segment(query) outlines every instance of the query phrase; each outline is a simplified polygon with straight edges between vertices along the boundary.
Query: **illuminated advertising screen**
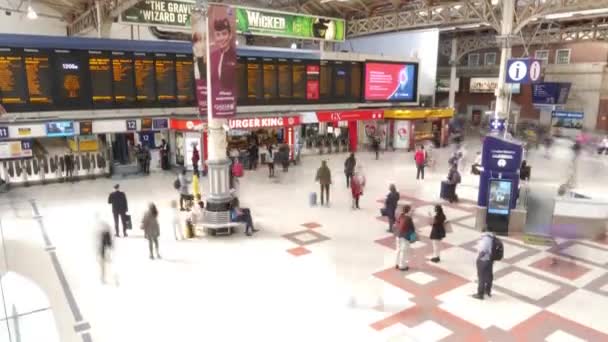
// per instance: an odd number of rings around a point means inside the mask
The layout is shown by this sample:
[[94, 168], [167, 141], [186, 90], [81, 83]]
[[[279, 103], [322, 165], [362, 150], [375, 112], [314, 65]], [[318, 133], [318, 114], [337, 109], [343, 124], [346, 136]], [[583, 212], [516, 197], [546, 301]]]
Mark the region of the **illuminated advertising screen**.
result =
[[397, 63], [375, 62], [367, 62], [365, 65], [365, 78], [364, 97], [366, 101], [381, 101], [404, 102], [417, 102], [417, 89], [418, 67], [418, 63]]
[[512, 183], [510, 180], [502, 179], [490, 179], [489, 193], [488, 210], [487, 208], [489, 214], [502, 215], [508, 216], [510, 211], [510, 205], [512, 193]]
[[74, 129], [74, 125], [73, 121], [57, 121], [55, 122], [50, 122], [46, 123], [46, 129], [48, 137], [56, 137], [71, 136], [75, 134]]

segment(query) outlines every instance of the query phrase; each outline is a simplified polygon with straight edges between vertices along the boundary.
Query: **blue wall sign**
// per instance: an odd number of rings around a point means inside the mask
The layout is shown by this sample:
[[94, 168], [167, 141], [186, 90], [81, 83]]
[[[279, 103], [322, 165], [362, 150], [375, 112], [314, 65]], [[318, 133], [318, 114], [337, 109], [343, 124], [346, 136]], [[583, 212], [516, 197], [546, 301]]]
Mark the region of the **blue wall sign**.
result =
[[490, 131], [493, 132], [503, 132], [505, 129], [506, 123], [506, 119], [502, 118], [494, 118], [490, 121], [489, 125]]
[[532, 100], [533, 104], [552, 105], [560, 104], [564, 104], [567, 102], [570, 89], [572, 83], [564, 82], [542, 82], [544, 83], [532, 84]]
[[4, 126], [0, 127], [0, 139], [10, 138], [9, 137], [9, 131], [8, 127]]
[[127, 131], [136, 131], [137, 129], [137, 121], [135, 120], [126, 120], [126, 127]]

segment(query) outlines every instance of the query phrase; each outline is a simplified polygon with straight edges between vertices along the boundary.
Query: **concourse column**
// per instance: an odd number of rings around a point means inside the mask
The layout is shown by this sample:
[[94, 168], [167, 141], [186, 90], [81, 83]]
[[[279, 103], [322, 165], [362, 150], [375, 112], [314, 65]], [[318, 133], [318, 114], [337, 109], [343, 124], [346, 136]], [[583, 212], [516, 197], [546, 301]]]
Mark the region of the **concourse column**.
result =
[[451, 64], [450, 73], [449, 99], [448, 106], [455, 109], [455, 99], [457, 84], [456, 70], [458, 61], [457, 45], [457, 37], [458, 36], [454, 35], [451, 44], [452, 44], [451, 49], [450, 66]]
[[513, 33], [514, 9], [514, 0], [502, 0], [502, 11], [501, 30], [500, 34], [497, 38], [501, 51], [499, 70], [498, 86], [496, 92], [496, 103], [495, 112], [498, 117], [503, 118], [508, 118], [509, 94], [511, 90], [505, 83], [506, 79], [506, 68], [507, 60], [511, 57]]

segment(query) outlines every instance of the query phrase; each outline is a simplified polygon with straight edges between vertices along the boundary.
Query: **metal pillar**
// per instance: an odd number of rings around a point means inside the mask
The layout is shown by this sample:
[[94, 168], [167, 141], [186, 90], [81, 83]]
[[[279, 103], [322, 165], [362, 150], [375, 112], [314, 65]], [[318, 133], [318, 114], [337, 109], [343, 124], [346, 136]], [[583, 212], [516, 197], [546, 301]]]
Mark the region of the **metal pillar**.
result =
[[497, 37], [501, 50], [501, 54], [499, 70], [498, 87], [496, 91], [496, 103], [495, 112], [498, 117], [503, 118], [508, 118], [508, 100], [511, 89], [505, 82], [506, 78], [506, 68], [507, 60], [511, 58], [512, 46], [512, 38], [514, 15], [515, 5], [513, 0], [502, 0], [502, 15], [500, 36]]
[[456, 85], [457, 80], [456, 75], [458, 60], [457, 55], [458, 57], [457, 49], [458, 43], [457, 38], [455, 35], [452, 39], [451, 55], [450, 60], [451, 69], [450, 67], [450, 76], [449, 97], [448, 106], [451, 108], [455, 108], [455, 99], [457, 84]]

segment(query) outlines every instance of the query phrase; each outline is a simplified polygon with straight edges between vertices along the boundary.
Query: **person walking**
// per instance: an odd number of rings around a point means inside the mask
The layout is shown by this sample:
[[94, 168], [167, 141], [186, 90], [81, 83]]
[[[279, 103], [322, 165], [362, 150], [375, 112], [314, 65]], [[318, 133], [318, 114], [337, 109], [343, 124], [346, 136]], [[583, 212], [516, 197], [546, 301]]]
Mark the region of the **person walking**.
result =
[[388, 228], [387, 232], [393, 232], [393, 227], [395, 223], [397, 205], [400, 198], [399, 191], [398, 193], [394, 184], [390, 184], [389, 188], [389, 192], [385, 200], [384, 207], [381, 211], [382, 216], [386, 216], [388, 219], [389, 228]]
[[359, 201], [360, 197], [363, 193], [366, 181], [365, 177], [360, 166], [359, 166], [355, 172], [352, 178], [351, 185], [351, 191], [353, 199], [352, 208], [355, 209], [360, 209], [359, 205]]
[[424, 171], [426, 160], [426, 155], [424, 150], [424, 146], [420, 145], [416, 152], [414, 157], [416, 165], [417, 170], [417, 174], [416, 178], [417, 180], [421, 178], [424, 180]]
[[430, 236], [432, 247], [433, 252], [433, 256], [430, 260], [435, 263], [440, 262], [440, 245], [441, 241], [446, 235], [446, 231], [445, 227], [446, 219], [443, 209], [441, 205], [435, 205], [435, 214], [433, 220]]
[[378, 160], [379, 158], [380, 140], [378, 137], [373, 137], [372, 144], [373, 151], [375, 152], [375, 159]]
[[180, 204], [180, 210], [182, 211], [186, 211], [186, 207], [185, 209], [184, 204], [188, 199], [189, 195], [189, 182], [186, 176], [186, 171], [184, 168], [178, 178], [179, 182]]
[[124, 238], [128, 236], [127, 231], [127, 224], [128, 202], [125, 193], [119, 190], [119, 184], [114, 185], [114, 192], [111, 193], [108, 198], [108, 202], [112, 207], [113, 219], [114, 217], [115, 236], [120, 238], [118, 224], [119, 217], [122, 224]]
[[415, 227], [411, 215], [411, 206], [405, 205], [397, 223], [397, 228], [395, 232], [396, 240], [396, 264], [395, 268], [404, 271], [409, 270], [408, 264], [410, 245], [412, 239], [412, 235], [415, 231]]
[[484, 232], [478, 242], [477, 246], [478, 256], [476, 261], [476, 265], [478, 278], [478, 286], [477, 293], [472, 295], [475, 299], [483, 300], [485, 295], [491, 298], [491, 294], [493, 279], [493, 269], [492, 250], [494, 237], [492, 233]]
[[148, 210], [145, 214], [142, 223], [142, 229], [144, 232], [145, 237], [148, 241], [150, 257], [153, 261], [154, 257], [153, 250], [157, 251], [156, 252], [156, 258], [160, 259], [161, 257], [159, 253], [159, 244], [158, 239], [160, 235], [160, 229], [158, 219], [158, 211], [155, 205], [151, 203]]
[[98, 224], [101, 228], [99, 238], [99, 258], [101, 274], [101, 279], [102, 283], [107, 284], [107, 272], [110, 265], [112, 261], [111, 254], [113, 247], [113, 241], [110, 228], [108, 224], [104, 222], [99, 221]]
[[320, 185], [320, 190], [321, 205], [324, 205], [325, 201], [325, 195], [327, 202], [327, 206], [329, 206], [330, 198], [330, 185], [332, 184], [331, 177], [331, 172], [327, 165], [327, 161], [322, 161], [321, 167], [318, 170], [316, 176], [316, 181], [318, 181]]
[[274, 158], [273, 149], [272, 145], [268, 145], [267, 150], [268, 151], [267, 153], [266, 162], [268, 166], [269, 174], [269, 178], [274, 177], [275, 175], [274, 168], [275, 170], [274, 163]]
[[349, 157], [346, 159], [344, 164], [346, 180], [346, 185], [348, 189], [350, 185], [350, 180], [352, 179], [355, 169], [356, 165], [356, 161], [354, 153], [351, 153]]
[[193, 149], [191, 161], [192, 161], [193, 169], [194, 173], [198, 173], [199, 168], [200, 154], [197, 148], [196, 142], [192, 144]]

